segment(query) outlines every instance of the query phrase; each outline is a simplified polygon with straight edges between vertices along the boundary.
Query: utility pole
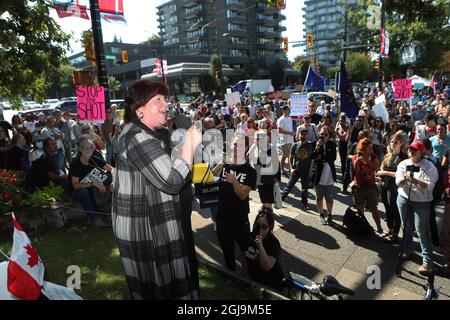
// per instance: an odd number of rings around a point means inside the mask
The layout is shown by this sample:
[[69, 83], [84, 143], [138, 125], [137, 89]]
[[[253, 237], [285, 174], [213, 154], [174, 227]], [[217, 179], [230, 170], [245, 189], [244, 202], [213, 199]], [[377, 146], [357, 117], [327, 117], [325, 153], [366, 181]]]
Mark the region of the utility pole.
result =
[[346, 8], [344, 18], [344, 41], [343, 56], [342, 56], [344, 64], [346, 62], [347, 54], [348, 35], [348, 11]]
[[[382, 85], [383, 81], [382, 77], [383, 71], [382, 72], [383, 66], [383, 62], [384, 58], [382, 54], [380, 53], [379, 61], [378, 78], [378, 83], [379, 91], [383, 90], [382, 89]], [[380, 21], [381, 23], [380, 28], [381, 26], [381, 30], [383, 30], [385, 26], [385, 18], [384, 5], [384, 1], [382, 0], [380, 0], [380, 11], [381, 17]]]
[[93, 37], [97, 67], [97, 74], [99, 85], [104, 87], [105, 91], [105, 105], [106, 109], [110, 108], [110, 103], [109, 94], [108, 82], [106, 68], [105, 57], [104, 53], [102, 32], [100, 11], [99, 8], [98, 0], [90, 0], [90, 7]]

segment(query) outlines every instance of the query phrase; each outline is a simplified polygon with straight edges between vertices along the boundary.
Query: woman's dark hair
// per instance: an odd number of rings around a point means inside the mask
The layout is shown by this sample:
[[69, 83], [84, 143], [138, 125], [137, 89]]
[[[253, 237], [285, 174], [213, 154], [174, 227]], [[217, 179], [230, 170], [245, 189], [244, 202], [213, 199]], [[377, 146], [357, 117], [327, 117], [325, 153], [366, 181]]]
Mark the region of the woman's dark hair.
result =
[[129, 88], [126, 96], [124, 100], [125, 108], [124, 121], [128, 123], [137, 118], [136, 110], [143, 106], [151, 99], [158, 94], [166, 96], [169, 94], [169, 90], [165, 84], [161, 82], [148, 79], [142, 79], [137, 81]]
[[255, 224], [257, 223], [259, 218], [265, 216], [270, 228], [270, 231], [272, 231], [274, 227], [274, 223], [275, 221], [274, 216], [273, 209], [266, 207], [263, 204], [259, 210], [253, 225], [257, 225]]

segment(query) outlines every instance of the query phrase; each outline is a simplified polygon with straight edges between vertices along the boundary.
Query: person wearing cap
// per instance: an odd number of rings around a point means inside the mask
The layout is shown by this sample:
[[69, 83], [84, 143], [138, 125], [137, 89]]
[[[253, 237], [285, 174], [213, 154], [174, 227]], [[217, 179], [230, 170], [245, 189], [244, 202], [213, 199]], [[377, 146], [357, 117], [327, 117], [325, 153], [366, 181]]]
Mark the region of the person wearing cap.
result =
[[425, 120], [426, 112], [427, 111], [423, 110], [423, 102], [419, 101], [417, 104], [417, 110], [413, 112], [412, 112], [411, 116], [414, 123], [417, 121]]
[[299, 179], [301, 183], [301, 202], [305, 210], [309, 208], [307, 199], [309, 183], [309, 177], [311, 169], [312, 160], [311, 159], [311, 154], [314, 148], [314, 143], [309, 142], [308, 129], [304, 128], [299, 130], [299, 138], [297, 142], [293, 144], [290, 151], [289, 162], [293, 169], [292, 174], [286, 187], [281, 193], [283, 202], [285, 200]]
[[296, 140], [299, 140], [301, 135], [300, 136], [301, 130], [306, 129], [308, 134], [308, 138], [311, 142], [315, 143], [317, 140], [319, 136], [318, 129], [316, 125], [317, 124], [312, 123], [311, 120], [311, 116], [308, 112], [307, 114], [303, 115], [303, 124], [300, 125], [297, 129], [297, 130]]
[[[289, 117], [290, 112], [290, 108], [286, 105], [283, 109], [283, 114], [277, 121], [277, 126], [280, 137], [281, 150], [282, 154], [281, 161], [281, 170], [283, 174], [288, 175], [284, 171], [286, 159], [289, 157], [291, 147], [294, 142], [295, 133], [294, 131], [293, 120]], [[288, 169], [289, 175], [291, 170], [289, 162], [288, 165]]]
[[425, 145], [420, 141], [412, 143], [409, 147], [408, 152], [409, 159], [404, 160], [398, 165], [396, 173], [396, 183], [398, 187], [398, 192], [397, 205], [399, 209], [402, 221], [404, 236], [401, 258], [405, 259], [409, 259], [414, 250], [413, 236], [414, 226], [418, 235], [422, 251], [422, 264], [419, 268], [420, 273], [428, 273], [432, 270], [433, 258], [432, 260], [433, 248], [430, 227], [430, 206], [433, 199], [433, 189], [438, 179], [438, 172], [433, 163], [425, 159], [426, 153]]

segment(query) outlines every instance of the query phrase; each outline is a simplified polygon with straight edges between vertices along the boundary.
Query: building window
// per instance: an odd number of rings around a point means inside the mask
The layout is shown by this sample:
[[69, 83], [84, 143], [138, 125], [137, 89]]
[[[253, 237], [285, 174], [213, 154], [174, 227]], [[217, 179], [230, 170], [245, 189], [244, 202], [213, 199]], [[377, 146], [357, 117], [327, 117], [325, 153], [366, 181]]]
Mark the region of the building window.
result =
[[111, 47], [111, 53], [117, 54], [121, 53], [121, 48], [113, 47]]

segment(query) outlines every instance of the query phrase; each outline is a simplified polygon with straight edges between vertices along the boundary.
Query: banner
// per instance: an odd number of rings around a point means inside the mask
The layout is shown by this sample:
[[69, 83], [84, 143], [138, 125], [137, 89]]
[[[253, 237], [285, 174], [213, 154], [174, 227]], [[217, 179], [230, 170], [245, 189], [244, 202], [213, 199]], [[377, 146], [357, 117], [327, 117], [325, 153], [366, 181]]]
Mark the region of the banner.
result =
[[124, 17], [124, 11], [123, 0], [99, 0], [99, 8], [101, 13], [101, 17], [104, 21], [109, 22], [126, 23], [126, 21]]
[[89, 122], [91, 121], [102, 122], [106, 120], [105, 105], [105, 96], [104, 87], [100, 86], [77, 86], [76, 89], [78, 115], [80, 119], [80, 122]]
[[307, 113], [308, 113], [308, 101], [307, 94], [292, 94], [291, 97], [291, 109], [290, 116], [302, 116]]
[[389, 52], [389, 33], [383, 28], [381, 28], [381, 42], [380, 51], [380, 55], [384, 56], [388, 56]]
[[54, 0], [53, 3], [53, 7], [56, 11], [58, 15], [59, 18], [74, 17], [76, 17], [84, 19], [89, 20], [89, 17], [87, 13], [86, 6], [82, 5], [79, 5], [78, 2], [72, 1], [60, 1]]
[[225, 94], [225, 99], [227, 103], [227, 106], [235, 106], [238, 104], [236, 103], [241, 103], [240, 96], [239, 92], [232, 92], [234, 93]]
[[345, 113], [350, 119], [354, 119], [358, 114], [359, 109], [354, 94], [351, 82], [350, 81], [344, 64], [341, 60], [340, 73], [339, 81], [340, 103], [340, 111]]
[[384, 124], [387, 124], [389, 121], [389, 116], [388, 112], [384, 103], [385, 101], [385, 95], [381, 95], [375, 99], [375, 104], [372, 109], [377, 117], [381, 117], [383, 120]]
[[411, 98], [412, 94], [412, 79], [405, 78], [407, 79], [396, 79], [394, 82], [394, 91], [395, 89], [394, 95], [394, 99], [397, 100], [406, 100]]

